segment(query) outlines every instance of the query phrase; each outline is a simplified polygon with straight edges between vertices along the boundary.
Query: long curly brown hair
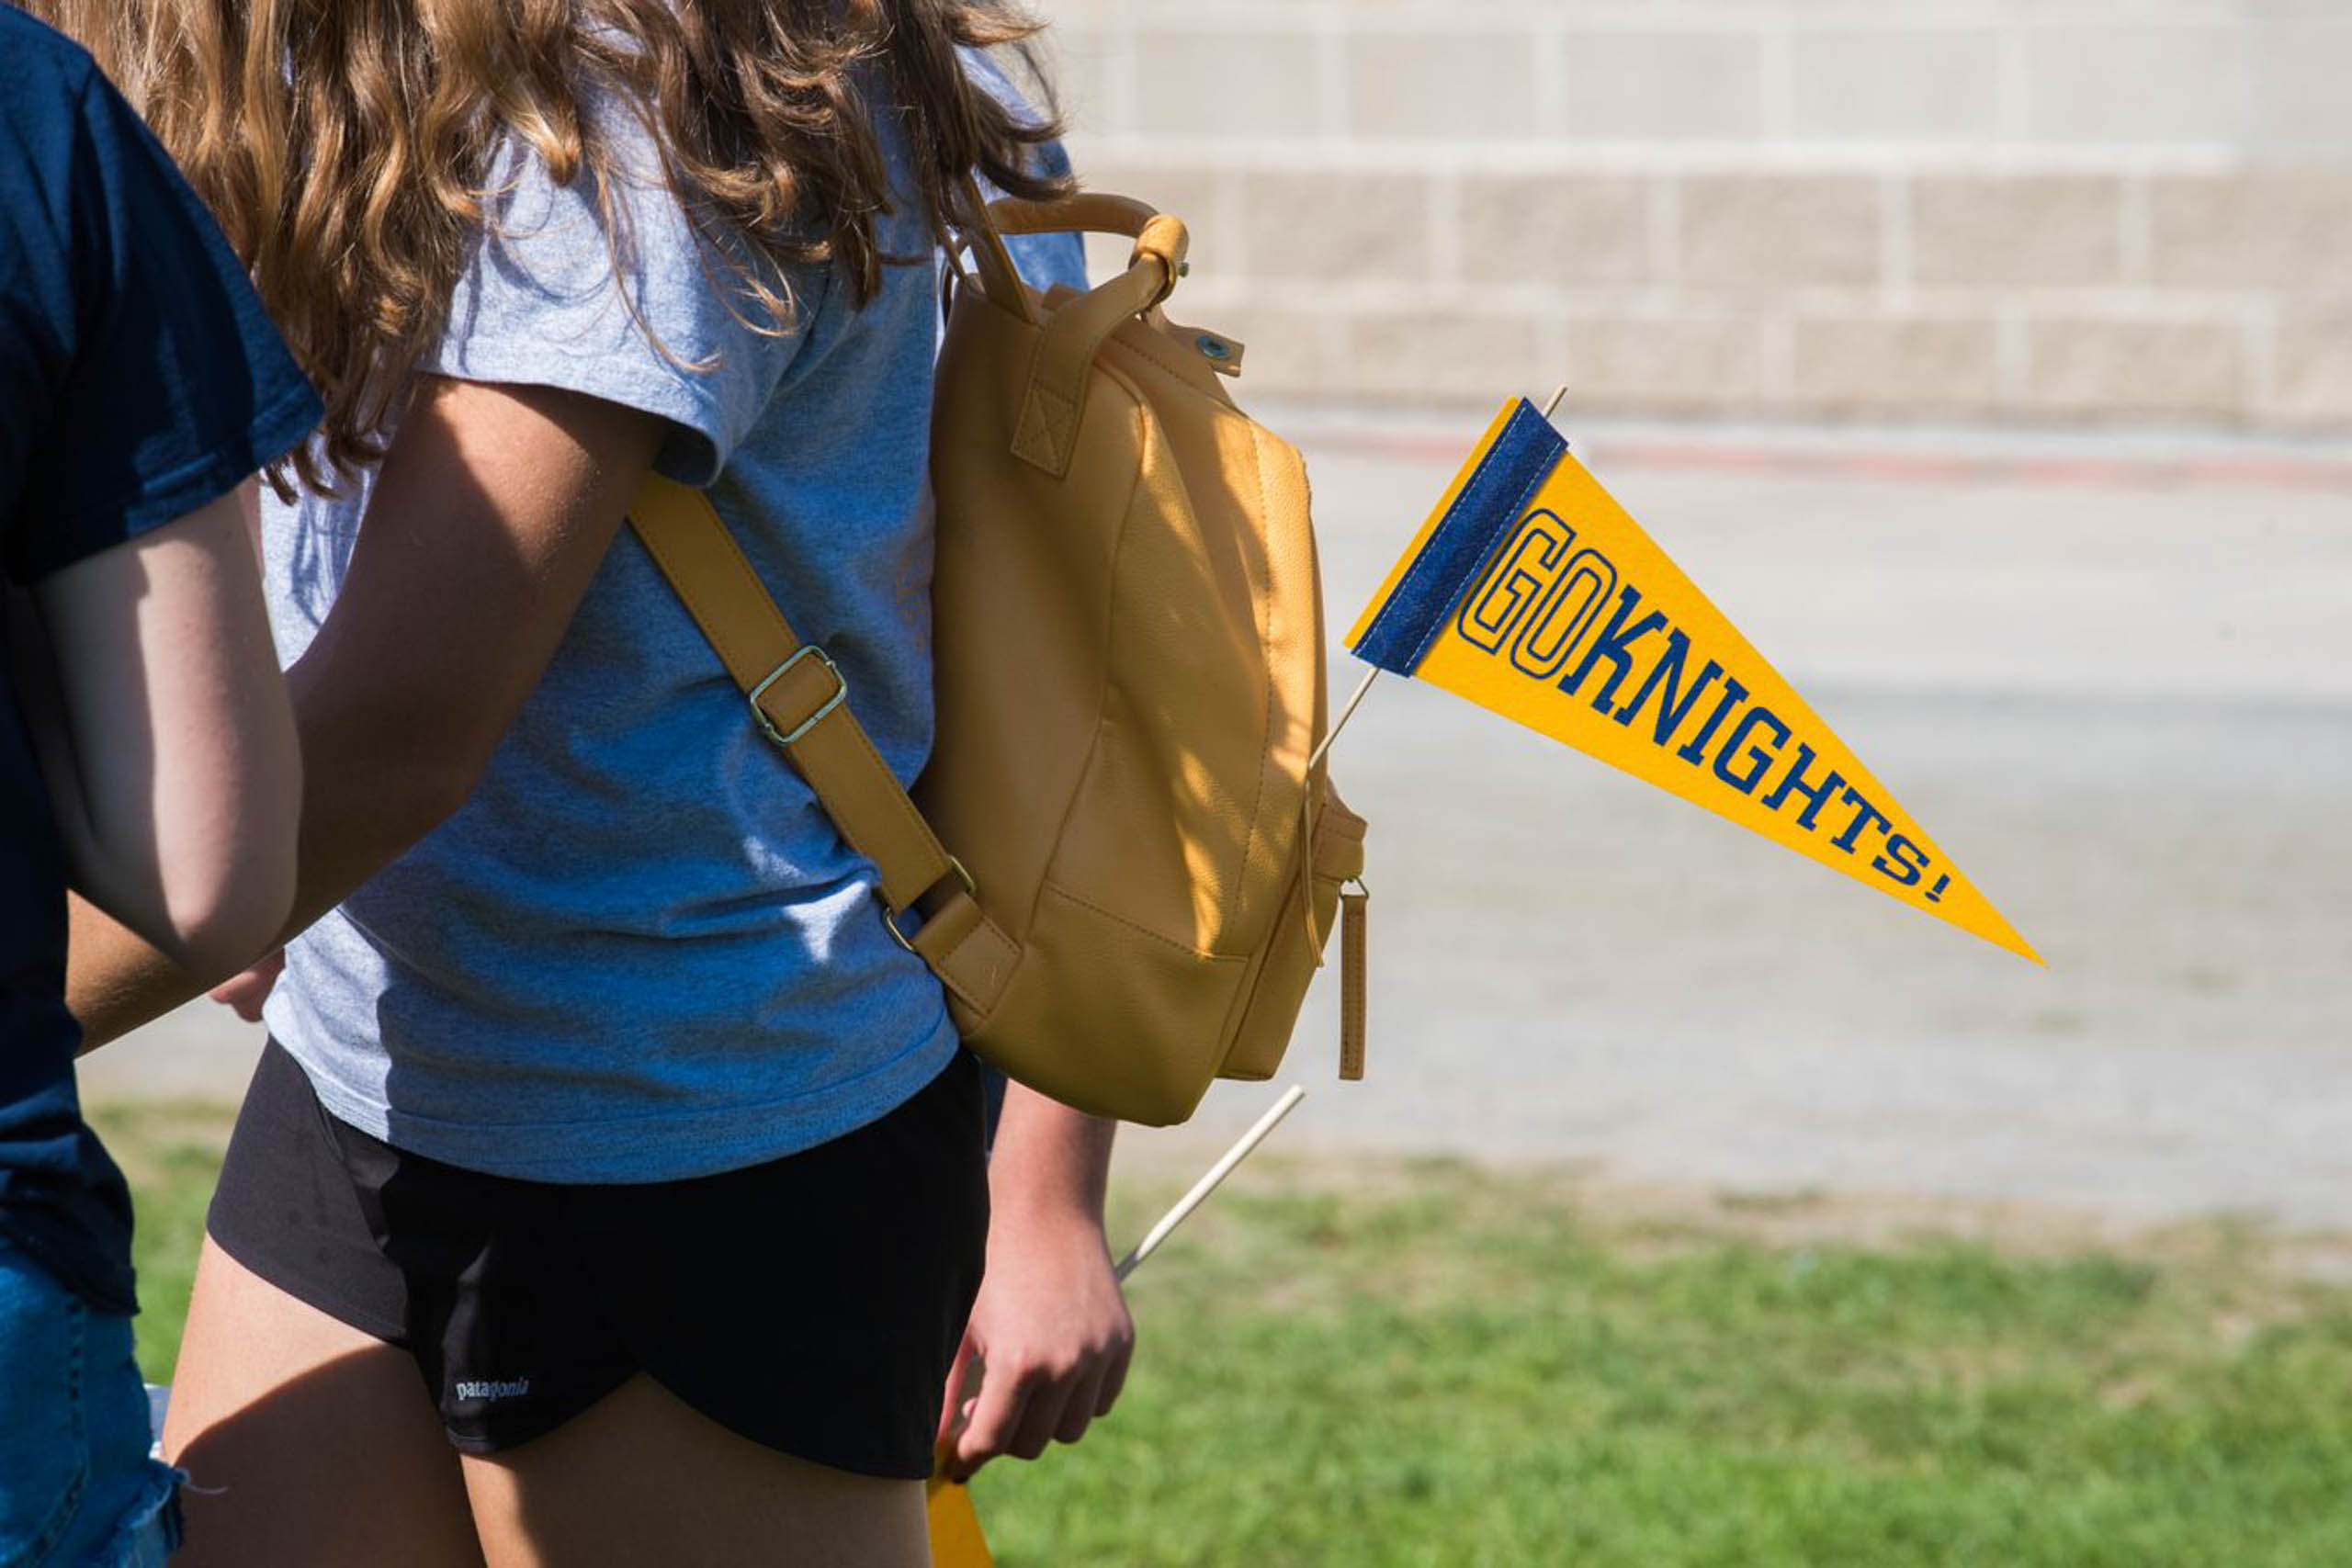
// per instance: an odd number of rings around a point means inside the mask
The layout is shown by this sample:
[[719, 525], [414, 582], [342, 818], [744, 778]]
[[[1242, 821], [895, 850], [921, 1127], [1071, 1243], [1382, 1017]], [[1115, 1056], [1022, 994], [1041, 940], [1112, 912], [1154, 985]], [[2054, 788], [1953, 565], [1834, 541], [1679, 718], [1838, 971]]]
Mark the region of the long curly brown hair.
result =
[[376, 460], [408, 372], [439, 334], [471, 234], [483, 220], [487, 171], [503, 139], [518, 137], [560, 181], [614, 178], [613, 154], [582, 105], [599, 93], [628, 105], [655, 136], [672, 192], [702, 230], [715, 275], [774, 323], [791, 319], [785, 268], [837, 263], [862, 305], [897, 258], [878, 248], [875, 221], [895, 200], [875, 118], [895, 114], [908, 137], [920, 200], [934, 234], [944, 234], [969, 170], [1018, 196], [1055, 195], [1028, 152], [1058, 132], [1050, 117], [1024, 121], [967, 79], [956, 50], [1022, 44], [1037, 26], [1006, 0], [18, 0], [86, 45], [172, 152], [250, 269], [265, 303], [326, 401], [322, 457], [305, 451], [292, 461], [302, 482], [320, 488]]

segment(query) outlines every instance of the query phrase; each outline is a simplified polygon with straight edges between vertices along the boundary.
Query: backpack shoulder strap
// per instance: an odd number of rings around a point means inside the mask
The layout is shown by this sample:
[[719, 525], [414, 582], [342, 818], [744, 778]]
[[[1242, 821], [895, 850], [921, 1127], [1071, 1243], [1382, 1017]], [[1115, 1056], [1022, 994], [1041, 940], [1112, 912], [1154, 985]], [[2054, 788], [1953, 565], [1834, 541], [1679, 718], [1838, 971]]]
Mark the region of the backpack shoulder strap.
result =
[[[754, 719], [816, 795], [847, 843], [877, 866], [878, 890], [893, 936], [922, 957], [967, 1006], [985, 1017], [1010, 977], [1019, 949], [980, 909], [969, 874], [944, 848], [879, 753], [852, 709], [845, 677], [822, 650], [796, 635], [704, 494], [697, 490], [650, 474], [630, 505], [630, 524], [749, 701]], [[929, 911], [910, 938], [901, 931], [900, 917], [921, 900]]]

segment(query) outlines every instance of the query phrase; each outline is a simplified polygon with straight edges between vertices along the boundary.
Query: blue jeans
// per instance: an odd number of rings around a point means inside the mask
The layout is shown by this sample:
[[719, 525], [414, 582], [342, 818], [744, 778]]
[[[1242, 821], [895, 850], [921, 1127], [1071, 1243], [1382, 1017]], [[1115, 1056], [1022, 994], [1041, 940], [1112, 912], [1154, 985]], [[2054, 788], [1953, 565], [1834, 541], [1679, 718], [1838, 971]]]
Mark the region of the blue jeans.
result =
[[177, 1542], [176, 1473], [151, 1457], [150, 1411], [135, 1360], [130, 1319], [95, 1312], [21, 1251], [0, 1238], [0, 1568], [156, 1568]]

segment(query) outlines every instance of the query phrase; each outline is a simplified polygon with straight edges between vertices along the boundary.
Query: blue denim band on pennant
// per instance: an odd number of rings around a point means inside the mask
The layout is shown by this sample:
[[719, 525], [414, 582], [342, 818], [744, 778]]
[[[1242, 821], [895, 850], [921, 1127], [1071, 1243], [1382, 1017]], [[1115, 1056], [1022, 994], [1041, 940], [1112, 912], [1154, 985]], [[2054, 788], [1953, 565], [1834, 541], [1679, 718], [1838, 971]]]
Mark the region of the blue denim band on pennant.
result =
[[1568, 444], [1534, 406], [1522, 398], [1451, 506], [1431, 533], [1352, 651], [1367, 662], [1399, 674], [1412, 675], [1465, 591], [1480, 578], [1562, 455]]

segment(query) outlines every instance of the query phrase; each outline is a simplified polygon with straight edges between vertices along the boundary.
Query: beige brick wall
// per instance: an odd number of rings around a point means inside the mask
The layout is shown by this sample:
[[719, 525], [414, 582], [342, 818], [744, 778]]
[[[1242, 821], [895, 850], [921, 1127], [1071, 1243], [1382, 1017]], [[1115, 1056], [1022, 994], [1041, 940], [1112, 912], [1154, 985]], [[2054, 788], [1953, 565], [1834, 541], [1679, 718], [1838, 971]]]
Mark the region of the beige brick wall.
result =
[[1250, 383], [1291, 392], [1384, 400], [1495, 396], [1568, 381], [1577, 406], [1604, 412], [2039, 422], [2128, 421], [2352, 433], [2352, 0], [1042, 0], [1079, 163], [1091, 183], [1151, 198], [1195, 225], [1194, 266], [1177, 311], [1250, 341]]

